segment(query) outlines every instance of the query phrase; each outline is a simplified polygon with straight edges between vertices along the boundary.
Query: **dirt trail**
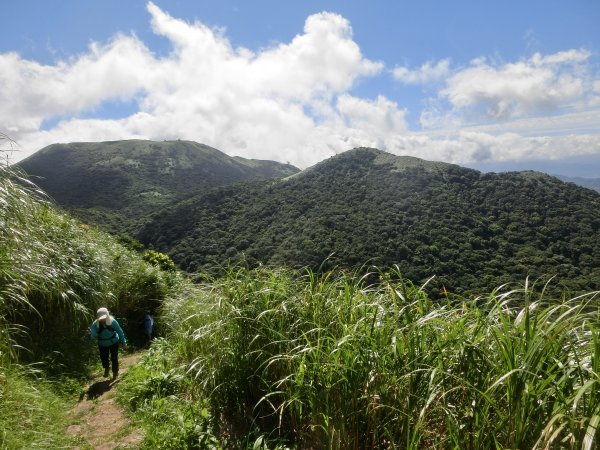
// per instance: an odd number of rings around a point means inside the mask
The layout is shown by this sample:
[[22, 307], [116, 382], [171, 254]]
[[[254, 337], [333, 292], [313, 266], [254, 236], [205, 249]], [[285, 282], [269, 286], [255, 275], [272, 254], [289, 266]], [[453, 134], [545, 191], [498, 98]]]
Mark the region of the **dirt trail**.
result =
[[130, 449], [137, 448], [137, 444], [142, 441], [142, 434], [140, 430], [133, 428], [122, 409], [116, 402], [115, 393], [118, 389], [118, 385], [121, 377], [127, 371], [129, 366], [136, 364], [139, 357], [139, 353], [128, 355], [120, 356], [119, 361], [121, 375], [114, 381], [109, 378], [96, 377], [87, 387], [79, 402], [69, 413], [71, 424], [68, 429], [68, 433], [76, 438], [79, 444], [74, 450], [99, 450]]

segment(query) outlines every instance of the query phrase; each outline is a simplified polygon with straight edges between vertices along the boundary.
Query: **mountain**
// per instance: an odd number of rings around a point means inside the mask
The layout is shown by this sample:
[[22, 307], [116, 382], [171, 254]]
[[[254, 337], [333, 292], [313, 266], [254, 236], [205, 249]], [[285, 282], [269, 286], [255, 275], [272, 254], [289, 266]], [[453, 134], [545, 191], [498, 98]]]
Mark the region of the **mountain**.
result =
[[359, 148], [340, 154], [288, 178], [213, 188], [162, 211], [143, 227], [137, 237], [143, 242], [169, 254], [176, 262], [189, 271], [211, 270], [227, 261], [274, 265], [342, 267], [357, 268], [365, 264], [386, 268], [396, 265], [402, 275], [417, 283], [436, 275], [438, 293], [480, 290], [488, 291], [504, 283], [556, 276], [555, 284], [562, 284], [575, 291], [600, 289], [600, 194], [537, 172], [484, 173], [450, 164], [430, 162], [411, 157], [394, 156], [375, 149]]
[[554, 175], [558, 178], [565, 182], [570, 182], [580, 186], [595, 190], [595, 191], [600, 192], [600, 178], [573, 177], [569, 177], [561, 175]]
[[538, 160], [528, 159], [517, 161], [483, 161], [466, 163], [466, 166], [483, 172], [510, 172], [531, 170], [546, 173], [557, 177], [561, 179], [565, 178], [569, 181], [574, 180], [580, 180], [584, 182], [591, 179], [598, 178], [600, 173], [600, 155], [586, 154], [588, 155], [575, 155], [562, 157], [558, 159], [546, 160]]
[[300, 170], [292, 166], [269, 161], [251, 160], [238, 157], [231, 157], [213, 148], [190, 141], [166, 141], [129, 140], [111, 142], [56, 144], [46, 147], [18, 164], [46, 192], [60, 205], [88, 223], [96, 223], [113, 232], [134, 234], [144, 222], [149, 214], [210, 187], [228, 184], [246, 180], [283, 177], [296, 173]]

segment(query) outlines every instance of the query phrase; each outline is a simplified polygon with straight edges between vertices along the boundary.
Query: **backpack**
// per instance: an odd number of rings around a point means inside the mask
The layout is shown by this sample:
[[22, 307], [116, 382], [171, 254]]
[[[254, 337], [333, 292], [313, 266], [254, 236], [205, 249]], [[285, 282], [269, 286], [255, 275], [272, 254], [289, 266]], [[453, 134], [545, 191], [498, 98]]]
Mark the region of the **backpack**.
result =
[[[111, 340], [115, 337], [116, 333], [116, 331], [110, 325], [108, 326], [102, 326], [99, 322], [98, 325], [98, 331], [97, 336], [98, 340], [106, 341]], [[108, 338], [104, 338], [100, 337], [102, 332], [102, 331], [107, 330], [112, 331], [112, 335]]]

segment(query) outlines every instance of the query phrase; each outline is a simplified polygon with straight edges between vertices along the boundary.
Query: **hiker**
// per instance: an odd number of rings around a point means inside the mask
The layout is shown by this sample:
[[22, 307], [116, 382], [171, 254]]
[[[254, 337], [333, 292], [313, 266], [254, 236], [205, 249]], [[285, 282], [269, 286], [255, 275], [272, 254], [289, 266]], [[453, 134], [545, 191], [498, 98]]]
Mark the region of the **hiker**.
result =
[[97, 318], [92, 324], [89, 330], [91, 340], [98, 340], [98, 344], [100, 357], [104, 371], [104, 377], [109, 377], [109, 353], [112, 364], [112, 369], [113, 379], [117, 378], [119, 370], [118, 357], [118, 350], [119, 342], [121, 342], [124, 349], [127, 348], [127, 341], [123, 331], [119, 323], [114, 317], [110, 315], [107, 308], [103, 307], [97, 310]]
[[152, 338], [154, 325], [154, 320], [151, 314], [147, 313], [144, 318], [143, 327], [145, 336], [147, 341], [147, 345], [149, 346]]

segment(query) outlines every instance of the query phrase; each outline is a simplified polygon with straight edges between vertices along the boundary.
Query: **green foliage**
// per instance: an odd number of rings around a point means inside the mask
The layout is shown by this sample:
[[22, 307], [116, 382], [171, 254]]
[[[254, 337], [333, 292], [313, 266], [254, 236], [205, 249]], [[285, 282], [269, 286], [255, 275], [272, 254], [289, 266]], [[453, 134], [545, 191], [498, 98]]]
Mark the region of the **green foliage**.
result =
[[413, 448], [554, 448], [560, 446], [591, 449], [597, 444], [600, 414], [599, 303], [595, 294], [564, 301], [550, 297], [532, 286], [511, 290], [499, 290], [486, 297], [439, 302], [429, 299], [423, 288], [401, 280], [396, 272], [381, 274], [379, 283], [370, 285], [356, 274], [307, 272], [302, 278], [285, 271], [231, 269], [226, 279], [197, 295], [163, 305], [172, 327], [170, 335], [174, 360], [185, 361], [200, 398], [206, 398], [210, 411], [218, 411], [221, 420], [213, 426], [215, 435], [222, 436], [234, 430], [251, 442], [267, 439], [292, 448]]
[[146, 249], [143, 244], [127, 235], [122, 235], [117, 238], [118, 242], [122, 245], [130, 250], [131, 250], [135, 251], [139, 253], [143, 253]]
[[[106, 234], [81, 224], [64, 214], [59, 214], [29, 182], [15, 173], [7, 170], [1, 174], [0, 185], [3, 211], [0, 235], [0, 249], [3, 263], [0, 267], [0, 320], [5, 323], [0, 328], [4, 348], [3, 353], [23, 362], [47, 362], [47, 367], [58, 373], [68, 371], [78, 374], [85, 370], [86, 362], [97, 353], [93, 345], [80, 345], [86, 341], [85, 331], [91, 322], [98, 307], [106, 306], [119, 318], [127, 334], [142, 336], [141, 321], [147, 311], [155, 311], [168, 293], [175, 286], [178, 275], [147, 263], [136, 253], [126, 249]], [[18, 348], [27, 350], [16, 354]]]
[[[17, 343], [33, 350], [37, 344], [48, 344], [47, 349], [62, 350], [52, 345], [66, 339], [79, 340], [78, 329], [87, 319], [85, 301], [99, 301], [103, 274], [91, 269], [93, 265], [90, 256], [90, 245], [79, 238], [81, 230], [65, 216], [55, 213], [34, 186], [12, 171], [4, 168], [0, 174], [0, 198], [2, 209], [0, 229], [0, 248], [2, 253], [0, 271], [0, 317], [3, 340], [12, 361], [16, 358]], [[60, 333], [48, 332], [44, 329], [44, 317], [52, 318], [53, 322], [60, 324]]]
[[139, 448], [144, 449], [216, 449], [221, 449], [219, 442], [211, 432], [209, 412], [204, 402], [189, 397], [190, 380], [185, 378], [185, 373], [179, 368], [169, 368], [172, 363], [169, 358], [169, 342], [157, 338], [149, 351], [145, 353], [138, 365], [131, 368], [125, 376], [119, 394], [119, 401], [134, 412], [134, 420], [145, 430], [144, 439]]
[[106, 304], [110, 311], [114, 312], [122, 325], [128, 337], [133, 344], [140, 346], [146, 342], [143, 333], [143, 319], [146, 313], [155, 314], [165, 298], [174, 294], [178, 290], [183, 276], [175, 271], [166, 271], [159, 267], [144, 261], [140, 254], [121, 249], [110, 260], [111, 276], [107, 287], [108, 293]]
[[175, 271], [175, 265], [169, 256], [163, 253], [158, 252], [150, 249], [145, 251], [143, 255], [143, 259], [147, 262], [164, 270], [169, 271]]
[[287, 179], [217, 188], [187, 200], [162, 213], [137, 236], [142, 242], [170, 255], [177, 264], [186, 270], [223, 274], [217, 269], [225, 260], [255, 267], [260, 265], [319, 268], [324, 260], [326, 270], [338, 265], [353, 271], [367, 263], [386, 271], [397, 265], [406, 277], [421, 284], [434, 274], [436, 278], [428, 287], [430, 294], [486, 292], [511, 280], [555, 277], [557, 290], [566, 287], [575, 293], [599, 289], [600, 241], [596, 238], [600, 225], [600, 196], [596, 193], [539, 173], [534, 172], [486, 174], [452, 165], [389, 155], [373, 149], [357, 149], [340, 155]]
[[128, 234], [132, 236], [160, 208], [188, 197], [209, 187], [258, 178], [282, 177], [298, 172], [295, 167], [268, 161], [261, 161], [230, 157], [215, 149], [189, 141], [168, 141], [156, 142], [140, 140], [92, 143], [55, 144], [41, 150], [18, 164], [59, 204], [88, 224], [99, 225], [104, 229], [119, 235]]
[[[428, 287], [430, 294], [485, 292], [512, 279], [557, 278], [556, 289], [567, 288], [574, 294], [600, 289], [597, 273], [600, 262], [600, 243], [594, 238], [600, 228], [600, 200], [596, 193], [534, 172], [486, 174], [448, 164], [427, 162], [408, 157], [398, 157], [371, 149], [354, 149], [284, 180], [247, 183], [231, 186], [235, 182], [257, 178], [281, 177], [296, 172], [288, 166], [230, 158], [211, 148], [184, 141], [157, 143], [145, 141], [122, 141], [109, 143], [52, 145], [21, 164], [34, 175], [44, 176], [38, 181], [60, 204], [89, 222], [98, 224], [120, 235], [128, 234], [172, 258], [177, 265], [190, 272], [209, 272], [221, 276], [220, 266], [227, 261], [243, 264], [317, 268], [326, 260], [326, 268], [341, 266], [354, 270], [367, 262], [386, 271], [397, 264], [404, 275], [420, 284], [433, 275], [437, 277]], [[91, 189], [74, 188], [71, 182]]]
[[66, 402], [54, 393], [50, 384], [39, 379], [34, 380], [30, 372], [14, 366], [9, 368], [0, 365], [0, 449], [38, 449], [43, 450], [69, 447], [70, 439], [66, 432], [66, 422], [64, 412], [66, 408]]
[[139, 364], [130, 369], [125, 378], [125, 382], [123, 387], [120, 391], [121, 400], [126, 403], [131, 410], [135, 411], [145, 403], [155, 396], [160, 397], [165, 397], [173, 395], [181, 390], [183, 376], [180, 370], [170, 368], [171, 362], [168, 356], [168, 341], [161, 338], [157, 338], [150, 349], [142, 355]]
[[[165, 298], [175, 292], [182, 277], [175, 272], [167, 272], [144, 261], [140, 255], [119, 245], [114, 239], [55, 210], [42, 192], [17, 171], [2, 166], [0, 175], [0, 448], [62, 448], [68, 445], [64, 432], [64, 406], [43, 382], [34, 380], [33, 376], [50, 377], [60, 384], [55, 391], [64, 394], [73, 388], [73, 377], [80, 378], [87, 372], [89, 361], [97, 359], [97, 346], [86, 337], [85, 331], [93, 319], [98, 306], [107, 306], [119, 319], [130, 337], [136, 333], [136, 321], [141, 321], [144, 312], [157, 309]], [[35, 374], [23, 367], [37, 367]]]

